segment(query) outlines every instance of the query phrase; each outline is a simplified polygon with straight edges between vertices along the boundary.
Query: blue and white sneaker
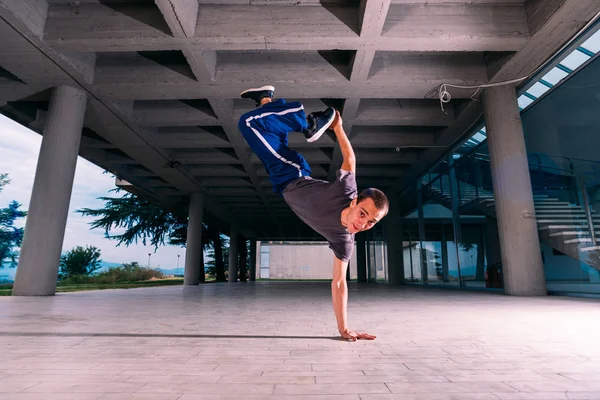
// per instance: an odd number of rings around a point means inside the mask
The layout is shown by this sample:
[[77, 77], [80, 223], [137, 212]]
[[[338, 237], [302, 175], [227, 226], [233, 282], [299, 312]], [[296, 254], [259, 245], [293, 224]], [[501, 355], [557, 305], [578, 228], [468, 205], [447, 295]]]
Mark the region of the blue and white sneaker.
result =
[[275, 89], [274, 86], [268, 85], [258, 88], [251, 88], [244, 91], [240, 94], [241, 98], [247, 98], [255, 100], [257, 107], [259, 106], [261, 99], [266, 97], [273, 98]]
[[323, 133], [327, 130], [335, 118], [336, 113], [334, 108], [328, 107], [325, 111], [321, 111], [312, 113], [307, 116], [309, 127], [303, 132], [308, 142], [313, 142], [319, 139]]

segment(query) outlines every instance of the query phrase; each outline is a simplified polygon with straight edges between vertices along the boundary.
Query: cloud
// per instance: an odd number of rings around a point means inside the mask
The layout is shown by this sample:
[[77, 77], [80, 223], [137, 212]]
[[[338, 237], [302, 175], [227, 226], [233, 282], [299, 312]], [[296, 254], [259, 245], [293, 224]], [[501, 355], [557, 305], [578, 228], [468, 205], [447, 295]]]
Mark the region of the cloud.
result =
[[[82, 208], [101, 208], [105, 203], [97, 198], [103, 196], [117, 196], [108, 191], [115, 187], [114, 178], [109, 174], [103, 174], [104, 170], [79, 156], [77, 164], [62, 251], [68, 250], [78, 245], [92, 245], [101, 249], [102, 259], [108, 262], [125, 262], [136, 261], [145, 266], [148, 262], [148, 253], [151, 253], [151, 266], [169, 269], [177, 266], [177, 255], [181, 255], [180, 268], [184, 267], [185, 249], [180, 247], [168, 246], [159, 247], [155, 254], [153, 246], [136, 245], [116, 247], [116, 243], [105, 238], [103, 230], [90, 230], [89, 224], [94, 218], [81, 216], [76, 210]], [[20, 125], [0, 114], [0, 173], [8, 173], [11, 181], [0, 193], [0, 207], [6, 207], [11, 200], [18, 200], [26, 211], [29, 205], [42, 137], [36, 133]], [[22, 220], [20, 226], [25, 225]]]

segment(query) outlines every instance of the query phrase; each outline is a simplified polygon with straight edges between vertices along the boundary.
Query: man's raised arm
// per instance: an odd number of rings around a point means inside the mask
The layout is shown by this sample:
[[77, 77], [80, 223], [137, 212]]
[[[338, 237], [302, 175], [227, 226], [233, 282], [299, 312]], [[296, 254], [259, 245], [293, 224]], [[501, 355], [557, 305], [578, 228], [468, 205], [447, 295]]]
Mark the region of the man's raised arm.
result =
[[340, 113], [336, 109], [336, 114], [335, 118], [330, 127], [334, 132], [341, 150], [343, 161], [341, 168], [343, 170], [355, 173], [356, 167], [356, 161], [354, 152], [350, 142], [345, 133]]

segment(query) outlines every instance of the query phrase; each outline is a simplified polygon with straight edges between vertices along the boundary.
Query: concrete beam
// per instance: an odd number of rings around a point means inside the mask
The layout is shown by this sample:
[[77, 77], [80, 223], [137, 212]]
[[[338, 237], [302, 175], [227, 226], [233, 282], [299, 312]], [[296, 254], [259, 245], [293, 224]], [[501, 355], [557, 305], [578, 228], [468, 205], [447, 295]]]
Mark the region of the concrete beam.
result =
[[243, 178], [229, 177], [203, 177], [199, 179], [202, 185], [208, 188], [217, 187], [251, 187], [254, 185], [248, 180]]
[[98, 140], [83, 136], [81, 142], [81, 147], [87, 148], [104, 149], [114, 149], [115, 147], [113, 144]]
[[174, 37], [194, 37], [195, 35], [199, 5], [197, 0], [154, 0], [163, 15]]
[[0, 15], [12, 14], [14, 18], [19, 22], [20, 27], [24, 27], [37, 37], [41, 37], [43, 35], [48, 11], [48, 4], [47, 0], [0, 0]]
[[526, 76], [531, 73], [540, 65], [550, 58], [563, 45], [567, 42], [580, 30], [600, 11], [600, 2], [596, 0], [564, 0], [558, 8], [555, 0], [543, 3], [545, 8], [537, 12], [547, 14], [556, 9], [552, 15], [544, 17], [545, 23], [539, 27], [531, 39], [522, 50], [505, 63], [492, 78], [492, 83]]
[[417, 4], [394, 4], [389, 9], [386, 22], [384, 26], [382, 36], [386, 37], [403, 38], [410, 37], [416, 44], [433, 40], [442, 42], [460, 44], [467, 42], [492, 41], [501, 36], [507, 41], [515, 41], [512, 49], [502, 49], [488, 46], [489, 50], [502, 51], [519, 50], [521, 46], [525, 44], [530, 36], [526, 11], [522, 5], [504, 5], [500, 7], [496, 4], [457, 4], [453, 5]]
[[414, 164], [419, 158], [419, 151], [409, 149], [398, 152], [392, 149], [387, 150], [379, 149], [364, 149], [360, 148], [355, 150], [357, 162], [368, 164], [384, 165], [391, 164]]
[[190, 49], [186, 47], [186, 48], [182, 50], [187, 61], [195, 75], [197, 80], [201, 82], [207, 80], [214, 81], [216, 76], [217, 52], [216, 50], [199, 51]]
[[393, 150], [397, 148], [423, 148], [435, 146], [435, 133], [421, 129], [409, 128], [403, 128], [391, 126], [353, 126], [352, 131], [352, 144], [354, 149], [361, 148], [387, 148]]
[[[231, 147], [231, 143], [226, 138], [208, 131], [200, 127], [182, 127], [178, 128], [163, 128], [159, 130], [159, 133], [155, 134], [155, 139], [152, 141], [158, 146], [165, 149], [202, 148], [224, 148]], [[219, 126], [218, 129], [222, 131]]]
[[152, 126], [172, 127], [179, 126], [217, 126], [220, 124], [217, 118], [214, 114], [208, 102], [191, 102], [186, 103], [182, 101], [158, 100], [160, 101], [136, 101], [133, 112], [133, 120], [143, 126], [151, 127]]
[[368, 80], [371, 68], [374, 58], [375, 54], [375, 50], [365, 50], [361, 49], [357, 50], [352, 61], [351, 73], [350, 77], [350, 81], [355, 82], [363, 82]]
[[84, 79], [86, 84], [92, 84], [94, 80], [96, 60], [96, 53], [65, 53], [60, 55], [63, 59], [63, 61], [75, 70], [79, 72], [80, 76]]
[[548, 20], [567, 0], [526, 0], [524, 5], [527, 14], [527, 18], [530, 34], [535, 34]]
[[[26, 50], [0, 51], [0, 66], [22, 81], [28, 84], [39, 85], [47, 85], [51, 81], [54, 85], [65, 84], [72, 82], [71, 78], [57, 65], [48, 62], [48, 59], [42, 53], [28, 49]], [[45, 74], [39, 74], [42, 69]]]
[[192, 166], [187, 166], [185, 167], [189, 174], [196, 177], [243, 177], [248, 176], [241, 165], [237, 166], [231, 165], [196, 165]]
[[[368, 84], [356, 84], [324, 80], [315, 83], [316, 80], [291, 82], [291, 78], [283, 76], [277, 84], [277, 97], [300, 100], [316, 96], [342, 99], [346, 98], [415, 99], [421, 99], [439, 87], [443, 82], [467, 85], [475, 85], [487, 83], [487, 79], [466, 76], [460, 79], [452, 78], [446, 80], [442, 74], [438, 75], [434, 78], [426, 78], [417, 81], [397, 80], [397, 76], [411, 76], [409, 71], [404, 72], [397, 68], [399, 75], [386, 74], [386, 76], [370, 80]], [[242, 90], [246, 89], [248, 85], [244, 82], [218, 85], [205, 85], [191, 81], [177, 83], [151, 82], [135, 84], [125, 82], [94, 85], [95, 89], [104, 97], [113, 100], [135, 99], [142, 100], [168, 99], [173, 100], [184, 98], [189, 99], [215, 97], [221, 97], [231, 99], [237, 98]], [[454, 99], [468, 99], [473, 91], [458, 90], [452, 93]], [[255, 80], [256, 85], [271, 83], [276, 75], [272, 75], [269, 81], [265, 80]], [[201, 125], [211, 125], [207, 121]], [[239, 76], [244, 76], [242, 71]], [[282, 66], [280, 71], [286, 67]]]
[[371, 125], [424, 126], [434, 126], [445, 127], [451, 125], [455, 120], [453, 103], [444, 105], [445, 113], [441, 111], [439, 100], [384, 99], [362, 99], [360, 105], [356, 118], [351, 121], [354, 126], [359, 125]]
[[229, 5], [204, 5], [198, 17], [195, 37], [177, 38], [165, 33], [161, 14], [148, 5], [120, 5], [121, 12], [102, 4], [81, 4], [76, 12], [68, 6], [54, 5], [50, 7], [45, 38], [49, 44], [63, 51], [125, 51], [190, 49], [195, 50], [349, 50], [366, 49], [376, 51], [518, 51], [525, 45], [529, 37], [526, 12], [523, 6], [467, 5], [431, 5], [393, 4], [390, 8], [382, 36], [357, 36], [352, 21], [357, 21], [358, 7], [351, 5], [328, 5], [326, 9], [320, 5], [305, 7], [280, 7], [275, 14], [271, 6]]
[[395, 164], [397, 165], [389, 164], [384, 166], [361, 163], [357, 163], [357, 173], [359, 177], [392, 177], [397, 179], [398, 177], [402, 176], [409, 166], [402, 164]]
[[359, 19], [360, 33], [361, 37], [377, 37], [381, 36], [382, 30], [386, 20], [390, 6], [391, 0], [360, 0]]
[[209, 149], [199, 149], [195, 150], [190, 150], [172, 151], [171, 153], [174, 160], [184, 164], [205, 164], [203, 165], [212, 164], [216, 165], [227, 164], [242, 164], [241, 160], [239, 160], [233, 151], [229, 154], [217, 150]]
[[[488, 79], [484, 56], [479, 53], [452, 54], [440, 53], [422, 55], [379, 52], [374, 57], [368, 84], [356, 74], [350, 76], [353, 80], [349, 81], [317, 52], [269, 52], [269, 62], [265, 64], [265, 53], [254, 52], [230, 52], [219, 56], [215, 74], [220, 84], [198, 82], [182, 70], [187, 67], [179, 64], [168, 66], [126, 55], [121, 57], [119, 53], [100, 58], [94, 86], [106, 96], [115, 99], [190, 99], [214, 97], [238, 98], [240, 92], [247, 88], [249, 79], [256, 84], [272, 84], [274, 80], [278, 81], [276, 90], [278, 97], [295, 98], [327, 98], [333, 95], [337, 98], [423, 98], [442, 83], [473, 85], [487, 83]], [[456, 98], [468, 98], [472, 92], [457, 92]], [[399, 77], [412, 77], [407, 79]]]

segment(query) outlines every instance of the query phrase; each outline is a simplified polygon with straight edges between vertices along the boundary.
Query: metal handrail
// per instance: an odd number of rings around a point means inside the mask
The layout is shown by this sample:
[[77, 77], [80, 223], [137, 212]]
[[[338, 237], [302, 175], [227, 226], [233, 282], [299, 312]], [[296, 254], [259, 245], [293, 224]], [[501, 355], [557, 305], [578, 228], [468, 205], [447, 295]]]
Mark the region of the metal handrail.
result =
[[539, 158], [539, 156], [542, 156], [550, 158], [554, 158], [563, 159], [568, 161], [572, 164], [572, 161], [577, 161], [591, 163], [596, 164], [600, 164], [600, 161], [590, 160], [577, 158], [560, 156], [553, 155], [542, 153], [534, 152], [529, 154], [534, 155]]
[[[570, 168], [568, 169], [558, 167], [543, 165], [540, 157], [541, 153], [530, 154], [537, 158], [538, 163], [532, 163], [528, 162], [529, 167], [538, 167], [543, 179], [544, 168], [569, 173], [570, 178], [575, 178], [576, 182], [576, 186], [580, 186], [576, 189], [581, 197], [581, 205], [584, 209], [593, 245], [597, 245], [598, 241], [593, 223], [593, 217], [589, 197], [585, 185], [583, 176], [579, 176], [576, 172], [573, 165], [572, 160], [577, 160], [565, 157], [563, 158], [569, 160]], [[447, 176], [449, 180], [451, 170], [456, 168], [468, 160], [478, 160], [489, 163], [491, 161], [482, 157], [477, 157], [473, 152], [470, 155], [461, 157], [461, 163], [451, 163], [443, 171], [438, 173], [438, 176], [431, 180], [431, 173], [429, 173], [429, 183], [420, 187], [423, 188], [430, 188], [439, 178], [440, 182], [440, 188], [443, 194], [443, 184], [442, 177]], [[479, 192], [476, 183], [476, 197], [479, 198]], [[460, 193], [459, 195], [459, 204], [460, 202]], [[456, 185], [460, 188], [460, 184]], [[593, 162], [599, 164], [600, 162]], [[545, 189], [547, 188], [542, 184]]]
[[[442, 171], [438, 173], [438, 176], [431, 180], [431, 172], [428, 174], [430, 178], [429, 182], [421, 187], [429, 187], [436, 181], [441, 178], [445, 175], [449, 173], [451, 169], [454, 169], [461, 165], [465, 162], [467, 162], [467, 159], [472, 160], [476, 158], [471, 157], [475, 154], [472, 154], [468, 156], [464, 156], [460, 159], [461, 163], [453, 163], [452, 165], [448, 166]], [[568, 172], [574, 176], [575, 176], [575, 171], [572, 169], [567, 169], [563, 168], [544, 165], [540, 161], [539, 157], [540, 163], [536, 163], [528, 162], [529, 167], [536, 167], [555, 170]], [[487, 162], [491, 161], [481, 158], [477, 158], [479, 160]], [[536, 155], [536, 159], [541, 153], [532, 153], [532, 155]], [[439, 185], [442, 185], [441, 181]], [[462, 160], [465, 159], [465, 161]]]

